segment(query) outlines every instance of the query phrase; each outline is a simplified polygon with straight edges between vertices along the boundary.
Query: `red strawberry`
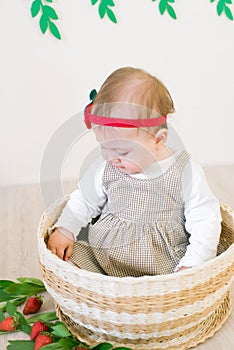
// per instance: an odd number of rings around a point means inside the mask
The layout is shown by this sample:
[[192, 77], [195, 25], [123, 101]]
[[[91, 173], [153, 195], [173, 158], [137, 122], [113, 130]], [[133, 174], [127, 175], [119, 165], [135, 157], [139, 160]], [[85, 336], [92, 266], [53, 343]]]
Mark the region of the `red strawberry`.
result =
[[14, 317], [10, 316], [4, 319], [0, 322], [0, 331], [6, 331], [10, 332], [15, 330], [16, 329], [16, 325]]
[[43, 301], [41, 297], [39, 296], [31, 296], [33, 297], [28, 298], [25, 305], [23, 310], [23, 314], [25, 315], [33, 313], [37, 313], [40, 309], [42, 305]]
[[34, 350], [38, 350], [39, 349], [45, 345], [49, 344], [53, 342], [51, 336], [48, 334], [39, 334], [36, 338], [34, 348]]
[[38, 335], [43, 331], [47, 331], [48, 329], [47, 325], [41, 321], [38, 321], [33, 324], [30, 336], [31, 340], [35, 340]]

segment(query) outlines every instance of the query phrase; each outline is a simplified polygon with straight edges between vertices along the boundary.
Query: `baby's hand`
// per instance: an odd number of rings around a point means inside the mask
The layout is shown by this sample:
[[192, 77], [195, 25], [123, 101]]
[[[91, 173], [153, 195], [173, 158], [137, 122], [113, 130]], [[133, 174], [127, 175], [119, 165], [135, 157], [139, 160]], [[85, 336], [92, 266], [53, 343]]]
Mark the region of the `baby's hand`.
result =
[[50, 249], [52, 253], [57, 255], [60, 259], [62, 259], [66, 261], [71, 257], [73, 250], [74, 241], [73, 236], [71, 233], [69, 234], [70, 238], [68, 238], [68, 231], [66, 231], [66, 235], [60, 231], [57, 227], [52, 234], [51, 234], [47, 244], [48, 249]]

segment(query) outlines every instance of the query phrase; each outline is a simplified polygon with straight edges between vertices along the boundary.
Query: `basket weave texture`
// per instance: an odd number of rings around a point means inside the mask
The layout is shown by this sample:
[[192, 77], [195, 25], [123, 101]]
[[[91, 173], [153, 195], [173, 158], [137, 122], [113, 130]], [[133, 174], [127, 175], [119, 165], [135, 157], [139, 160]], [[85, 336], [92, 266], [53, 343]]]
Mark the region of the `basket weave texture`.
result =
[[193, 347], [209, 338], [220, 328], [230, 315], [231, 309], [231, 284], [234, 273], [234, 213], [228, 206], [221, 205], [222, 223], [222, 231], [218, 248], [218, 256], [200, 266], [177, 273], [157, 276], [131, 277], [120, 278], [103, 275], [82, 270], [60, 259], [49, 251], [46, 246], [48, 235], [48, 229], [57, 221], [68, 198], [57, 201], [49, 207], [40, 220], [38, 231], [38, 240], [39, 258], [45, 286], [54, 300], [58, 317], [65, 323], [70, 331], [81, 340], [91, 345], [104, 341], [110, 342], [115, 346], [125, 346], [134, 349], [171, 349], [187, 349]]

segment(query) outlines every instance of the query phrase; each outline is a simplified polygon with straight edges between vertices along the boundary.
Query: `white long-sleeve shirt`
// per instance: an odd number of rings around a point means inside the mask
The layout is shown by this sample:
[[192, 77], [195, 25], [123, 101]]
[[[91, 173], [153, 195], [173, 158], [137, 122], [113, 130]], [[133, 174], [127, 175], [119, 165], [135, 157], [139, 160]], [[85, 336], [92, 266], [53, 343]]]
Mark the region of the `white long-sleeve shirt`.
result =
[[[187, 250], [177, 267], [184, 266], [190, 267], [199, 265], [206, 261], [215, 258], [221, 230], [221, 218], [219, 202], [211, 191], [208, 185], [203, 171], [200, 165], [190, 159], [184, 168], [182, 175], [181, 194], [184, 205], [185, 227], [186, 231], [190, 234], [189, 243]], [[75, 239], [78, 235], [81, 228], [87, 226], [91, 219], [97, 217], [101, 212], [103, 207], [107, 200], [107, 195], [102, 182], [102, 178], [106, 163], [101, 157], [94, 163], [81, 179], [78, 188], [72, 193], [68, 202], [54, 227], [59, 227], [69, 231], [73, 234]], [[170, 167], [175, 160], [174, 155], [165, 159], [152, 164], [148, 170], [147, 174], [140, 173], [128, 176], [137, 178], [156, 177], [160, 175]]]

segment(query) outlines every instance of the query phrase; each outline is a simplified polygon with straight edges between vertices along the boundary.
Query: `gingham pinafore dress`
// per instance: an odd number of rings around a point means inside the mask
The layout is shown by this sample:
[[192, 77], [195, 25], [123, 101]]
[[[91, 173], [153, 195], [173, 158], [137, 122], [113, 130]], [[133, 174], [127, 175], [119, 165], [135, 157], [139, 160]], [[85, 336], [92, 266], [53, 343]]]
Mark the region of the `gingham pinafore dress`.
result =
[[189, 236], [184, 227], [185, 222], [183, 201], [181, 197], [181, 178], [183, 170], [190, 157], [186, 151], [182, 151], [175, 161], [166, 171], [156, 178], [142, 179], [132, 177], [122, 172], [107, 161], [103, 176], [103, 182], [107, 195], [108, 200], [99, 219], [88, 227], [88, 242], [79, 241], [75, 243], [71, 261], [83, 269], [118, 277], [152, 275], [173, 273], [177, 264], [184, 255], [186, 251]]

